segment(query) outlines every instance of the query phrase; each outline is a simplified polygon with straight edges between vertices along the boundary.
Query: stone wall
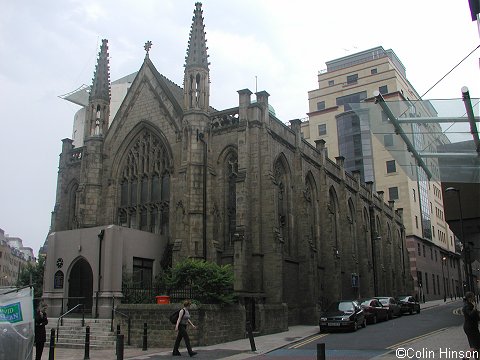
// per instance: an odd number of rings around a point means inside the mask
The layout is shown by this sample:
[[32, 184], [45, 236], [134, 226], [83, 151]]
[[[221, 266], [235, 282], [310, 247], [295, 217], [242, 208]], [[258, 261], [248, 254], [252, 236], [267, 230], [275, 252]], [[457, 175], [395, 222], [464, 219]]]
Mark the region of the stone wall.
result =
[[[246, 338], [246, 318], [245, 307], [241, 305], [224, 305], [203, 304], [199, 305], [192, 305], [190, 309], [191, 320], [197, 329], [189, 327], [188, 331], [192, 346], [206, 346]], [[143, 343], [144, 323], [147, 323], [148, 347], [173, 347], [176, 336], [173, 325], [169, 322], [169, 315], [179, 308], [181, 304], [121, 304], [116, 307], [115, 325], [120, 324], [121, 333], [125, 335], [125, 342], [127, 337], [127, 318], [118, 312], [128, 315], [131, 320], [131, 345], [135, 347], [142, 347]], [[257, 329], [259, 334], [266, 334], [280, 332], [288, 330], [288, 310], [286, 304], [276, 305], [257, 305], [256, 314], [258, 321]]]

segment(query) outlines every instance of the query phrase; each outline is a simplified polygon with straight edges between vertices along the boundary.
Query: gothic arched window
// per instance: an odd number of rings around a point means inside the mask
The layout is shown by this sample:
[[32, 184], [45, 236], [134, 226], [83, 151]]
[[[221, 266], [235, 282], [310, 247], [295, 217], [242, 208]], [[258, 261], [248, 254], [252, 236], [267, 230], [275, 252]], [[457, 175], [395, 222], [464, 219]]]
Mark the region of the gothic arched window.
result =
[[119, 225], [151, 232], [164, 234], [168, 234], [168, 219], [170, 188], [170, 159], [164, 143], [156, 136], [145, 128], [140, 133], [127, 153], [120, 174], [120, 179], [118, 219]]
[[224, 187], [225, 203], [225, 212], [226, 216], [224, 217], [225, 235], [224, 246], [225, 250], [229, 250], [233, 251], [233, 237], [236, 230], [236, 186], [238, 171], [238, 162], [237, 153], [232, 152], [225, 158], [225, 183]]
[[356, 256], [357, 252], [357, 240], [356, 227], [356, 223], [355, 208], [352, 200], [351, 197], [348, 201], [348, 218], [349, 232], [349, 236], [351, 240], [351, 247], [352, 255]]
[[316, 193], [315, 186], [312, 175], [310, 174], [306, 177], [304, 197], [306, 201], [306, 205], [307, 235], [308, 241], [313, 248], [318, 246], [316, 242], [317, 238], [316, 234], [317, 222], [317, 206]]
[[338, 232], [339, 232], [338, 217], [338, 212], [337, 197], [334, 189], [330, 187], [329, 196], [329, 213], [331, 229], [331, 233], [333, 242], [334, 250], [334, 257], [339, 259], [340, 253], [340, 248]]
[[274, 169], [275, 201], [277, 228], [279, 239], [284, 242], [284, 252], [289, 255], [293, 255], [293, 246], [291, 243], [289, 235], [289, 191], [287, 171], [284, 162], [280, 159], [275, 162]]

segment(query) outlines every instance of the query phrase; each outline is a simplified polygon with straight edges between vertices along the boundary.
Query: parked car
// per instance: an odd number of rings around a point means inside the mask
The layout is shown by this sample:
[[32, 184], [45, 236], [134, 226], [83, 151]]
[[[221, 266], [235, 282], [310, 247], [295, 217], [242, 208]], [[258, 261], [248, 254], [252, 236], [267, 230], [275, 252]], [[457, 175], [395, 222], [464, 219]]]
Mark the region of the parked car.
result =
[[418, 301], [412, 296], [406, 295], [402, 295], [404, 296], [399, 296], [395, 299], [400, 303], [402, 313], [406, 313], [413, 314], [415, 311], [418, 315], [420, 312], [420, 305]]
[[402, 314], [401, 307], [399, 303], [392, 297], [388, 297], [384, 296], [386, 297], [374, 297], [379, 300], [382, 305], [388, 309], [389, 318], [391, 319], [395, 316], [401, 316]]
[[328, 330], [351, 330], [356, 331], [360, 326], [364, 328], [366, 325], [366, 319], [362, 308], [355, 300], [343, 300], [332, 303], [321, 315], [319, 324], [320, 332]]
[[365, 299], [359, 301], [362, 308], [363, 308], [367, 322], [374, 324], [380, 321], [385, 321], [389, 319], [389, 310], [381, 304], [379, 300], [375, 298], [371, 298]]

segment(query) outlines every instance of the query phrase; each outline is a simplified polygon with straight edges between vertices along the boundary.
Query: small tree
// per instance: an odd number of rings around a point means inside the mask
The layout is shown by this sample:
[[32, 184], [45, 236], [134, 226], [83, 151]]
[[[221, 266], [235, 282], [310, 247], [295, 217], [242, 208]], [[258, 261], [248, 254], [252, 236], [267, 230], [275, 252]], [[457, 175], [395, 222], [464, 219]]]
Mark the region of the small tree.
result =
[[233, 270], [231, 265], [219, 265], [215, 263], [201, 260], [188, 259], [178, 263], [173, 266], [167, 279], [167, 284], [170, 289], [179, 289], [187, 287], [191, 287], [192, 291], [199, 296], [200, 301], [206, 303], [233, 303], [235, 299], [235, 295], [233, 289]]
[[33, 285], [34, 289], [34, 298], [41, 298], [43, 293], [43, 285], [45, 265], [45, 257], [40, 255], [36, 263], [27, 262], [27, 266], [22, 268], [19, 275], [18, 280], [16, 285], [19, 287]]

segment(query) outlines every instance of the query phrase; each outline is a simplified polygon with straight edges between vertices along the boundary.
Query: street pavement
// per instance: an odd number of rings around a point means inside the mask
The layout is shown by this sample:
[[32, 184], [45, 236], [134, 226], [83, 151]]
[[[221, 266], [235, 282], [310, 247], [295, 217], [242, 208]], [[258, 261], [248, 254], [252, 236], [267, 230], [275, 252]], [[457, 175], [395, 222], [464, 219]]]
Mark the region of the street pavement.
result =
[[[254, 340], [256, 351], [252, 351], [252, 347], [248, 338], [209, 346], [193, 347], [198, 354], [193, 358], [206, 359], [216, 359], [239, 360], [250, 358], [266, 358], [269, 352], [273, 355], [285, 346], [296, 343], [318, 334], [318, 326], [304, 325], [290, 326], [288, 331], [279, 333], [255, 337]], [[468, 343], [461, 325], [442, 329], [410, 340], [406, 342], [393, 345], [383, 354], [371, 357], [377, 360], [389, 360], [406, 358], [411, 359], [462, 359], [464, 354], [459, 352], [468, 350]], [[177, 359], [180, 357], [172, 357], [172, 348], [150, 348], [144, 352], [141, 348], [125, 347], [123, 359], [150, 360]], [[55, 360], [84, 359], [85, 353], [83, 349], [73, 349], [55, 348]], [[89, 360], [118, 360], [114, 348], [103, 350], [96, 350], [90, 349]], [[421, 304], [422, 310], [444, 305], [453, 302], [458, 303], [458, 309], [463, 305], [461, 299], [453, 300], [447, 299], [447, 301], [439, 300], [431, 301]], [[48, 359], [48, 348], [45, 348], [42, 359]], [[188, 353], [185, 348], [180, 348], [182, 355], [188, 357]], [[333, 354], [330, 350], [326, 349], [326, 358]], [[316, 358], [316, 355], [308, 358]]]

